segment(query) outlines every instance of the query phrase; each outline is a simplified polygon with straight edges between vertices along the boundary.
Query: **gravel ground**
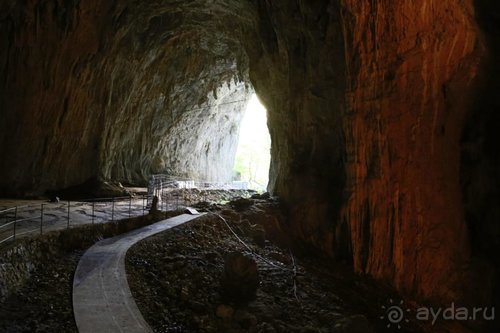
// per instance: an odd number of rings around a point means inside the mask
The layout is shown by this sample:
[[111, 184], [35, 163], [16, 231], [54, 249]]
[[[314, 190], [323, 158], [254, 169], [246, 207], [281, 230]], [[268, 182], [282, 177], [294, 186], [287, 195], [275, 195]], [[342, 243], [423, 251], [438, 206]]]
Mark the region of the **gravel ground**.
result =
[[[333, 265], [329, 261], [307, 256], [295, 257], [290, 250], [278, 247], [267, 240], [263, 228], [252, 220], [252, 214], [245, 213], [245, 207], [234, 210], [221, 207], [218, 211], [228, 225], [218, 215], [211, 214], [169, 231], [152, 237], [137, 244], [129, 250], [126, 261], [129, 285], [142, 313], [155, 332], [375, 332], [387, 332], [386, 323], [380, 319], [382, 306], [390, 298], [391, 292], [369, 281], [353, 275], [348, 268]], [[256, 261], [260, 280], [255, 299], [246, 302], [228, 296], [221, 284], [221, 279], [225, 271], [225, 259], [231, 253], [239, 253]], [[251, 207], [260, 215], [259, 222], [263, 222], [262, 215], [272, 220], [277, 211], [269, 205]], [[412, 323], [406, 323], [402, 331], [396, 328], [395, 332], [420, 332]], [[228, 224], [234, 231], [246, 246], [229, 230]], [[248, 287], [242, 283], [241, 289]]]
[[77, 332], [76, 326], [73, 315], [72, 300], [72, 293], [73, 277], [80, 258], [84, 251], [98, 240], [106, 237], [110, 237], [144, 225], [180, 214], [183, 211], [172, 211], [170, 212], [160, 212], [142, 217], [119, 221], [113, 223], [90, 225], [83, 226], [78, 228], [54, 232], [39, 237], [39, 246], [36, 251], [41, 254], [24, 260], [31, 260], [34, 268], [29, 277], [22, 285], [0, 302], [0, 332], [5, 333], [32, 332], [62, 333]]
[[73, 274], [83, 251], [68, 252], [55, 256], [38, 267], [24, 286], [14, 294], [10, 295], [4, 302], [0, 303], [0, 332], [10, 333], [25, 332], [77, 332], [73, 316], [72, 302], [71, 298], [72, 290]]
[[[334, 265], [326, 259], [303, 253], [299, 255], [289, 250], [286, 239], [276, 239], [268, 229], [264, 230], [263, 225], [275, 224], [282, 219], [279, 208], [272, 200], [254, 200], [242, 199], [225, 206], [205, 205], [213, 212], [197, 220], [140, 242], [130, 249], [126, 261], [128, 277], [132, 292], [144, 317], [156, 332], [346, 332], [421, 332], [413, 323], [403, 323], [401, 330], [394, 326], [387, 330], [387, 321], [379, 319], [384, 313], [381, 308], [390, 299], [398, 299], [398, 295], [374, 282], [354, 275], [348, 267]], [[36, 263], [36, 268], [27, 282], [18, 290], [0, 303], [0, 332], [76, 332], [71, 303], [73, 274], [83, 250], [67, 250], [58, 252], [41, 262]], [[226, 270], [227, 260], [236, 254], [251, 258], [250, 264], [241, 270], [246, 274], [252, 273], [251, 263], [256, 264], [259, 283], [254, 297], [247, 300], [231, 296], [221, 282]], [[237, 288], [249, 289], [244, 280]], [[278, 241], [283, 247], [275, 246], [268, 238]]]

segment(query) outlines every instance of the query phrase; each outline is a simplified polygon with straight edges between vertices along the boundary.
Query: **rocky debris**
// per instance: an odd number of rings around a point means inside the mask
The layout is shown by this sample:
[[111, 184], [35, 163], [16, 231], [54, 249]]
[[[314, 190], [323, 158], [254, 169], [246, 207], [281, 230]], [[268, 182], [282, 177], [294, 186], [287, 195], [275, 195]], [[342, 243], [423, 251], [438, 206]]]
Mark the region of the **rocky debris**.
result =
[[187, 189], [185, 189], [186, 192], [191, 191], [190, 198], [191, 202], [198, 202], [202, 201], [223, 204], [227, 203], [228, 201], [237, 200], [241, 198], [247, 198], [252, 196], [255, 192], [254, 190], [222, 189], [205, 189], [194, 191]]
[[292, 264], [292, 261], [290, 257], [280, 252], [270, 252], [269, 255], [269, 257], [285, 265], [289, 265]]
[[249, 197], [256, 192], [252, 190], [222, 189], [199, 189], [195, 188], [189, 189], [179, 188], [170, 188], [163, 191], [161, 196], [165, 203], [169, 204], [170, 203], [176, 206], [177, 204], [181, 205], [194, 207], [202, 211], [207, 211], [211, 209], [217, 209], [217, 205], [222, 205], [232, 200], [236, 200]]
[[256, 325], [258, 321], [256, 316], [245, 310], [239, 309], [234, 313], [233, 320], [239, 327], [240, 327], [245, 330], [248, 330], [256, 326]]
[[228, 320], [232, 319], [234, 312], [234, 308], [228, 305], [222, 304], [218, 306], [216, 310], [216, 316], [224, 320]]
[[73, 274], [82, 251], [53, 254], [50, 259], [38, 264], [27, 281], [14, 293], [10, 294], [7, 298], [0, 303], [0, 332], [10, 333], [29, 332], [65, 332], [69, 333], [77, 331], [73, 316], [71, 297]]
[[226, 255], [224, 266], [224, 272], [221, 281], [221, 292], [224, 297], [234, 302], [244, 303], [255, 298], [257, 289], [259, 284], [259, 275], [256, 262], [250, 257], [246, 256], [240, 252], [234, 252]]
[[271, 197], [269, 192], [266, 192], [262, 193], [257, 193], [251, 196], [251, 200], [252, 199], [267, 200], [271, 198]]
[[[182, 211], [173, 211], [165, 213], [158, 212], [154, 214], [107, 223], [83, 226], [51, 232], [31, 238], [24, 238], [7, 247], [2, 247], [0, 253], [0, 332], [12, 333], [25, 332], [77, 332], [73, 317], [71, 294], [74, 274], [79, 258], [88, 247], [104, 237], [111, 237], [182, 213]], [[146, 266], [150, 263], [146, 260], [142, 263]]]
[[119, 182], [102, 180], [96, 177], [91, 177], [83, 183], [63, 189], [47, 191], [47, 194], [52, 198], [58, 197], [67, 200], [78, 200], [96, 198], [107, 198], [131, 196], [133, 194]]
[[16, 246], [10, 249], [4, 249], [2, 254], [0, 257], [0, 301], [3, 301], [7, 295], [21, 286], [30, 276], [30, 275], [35, 269], [36, 256], [33, 254], [33, 250], [30, 246], [31, 244], [23, 245]]
[[242, 198], [238, 198], [230, 202], [231, 207], [233, 207], [236, 211], [240, 211], [244, 210], [248, 208], [254, 204], [254, 201], [250, 199]]
[[[248, 219], [248, 225], [260, 225], [265, 222], [274, 223], [283, 219], [277, 205], [256, 203], [244, 214], [225, 206], [213, 211], [223, 216], [245, 245], [236, 238], [221, 219], [213, 214], [208, 214], [195, 221], [150, 238], [133, 246], [127, 254], [126, 263], [129, 285], [141, 312], [156, 332], [201, 332], [255, 332], [288, 333], [310, 332], [319, 333], [336, 332], [336, 324], [339, 329], [354, 327], [355, 316], [361, 314], [380, 332], [385, 332], [387, 323], [380, 320], [381, 305], [386, 303], [389, 294], [396, 298], [392, 292], [353, 275], [348, 269], [331, 265], [330, 261], [326, 262], [311, 258], [292, 257], [289, 248], [280, 248], [268, 241], [262, 247], [255, 243], [248, 227], [244, 225], [244, 220]], [[226, 274], [226, 268], [230, 266], [231, 276], [254, 276], [249, 279], [254, 286], [256, 272], [260, 282], [253, 300], [242, 302], [224, 296], [221, 280]], [[228, 285], [238, 292], [247, 287], [229, 281]], [[407, 332], [421, 332], [411, 323], [404, 327]], [[242, 273], [233, 274], [232, 270]], [[260, 215], [252, 214], [258, 211]]]
[[159, 200], [157, 196], [155, 195], [152, 200], [151, 207], [149, 212], [152, 213], [156, 212], [160, 209], [158, 209], [158, 204]]
[[335, 326], [336, 332], [341, 333], [375, 333], [372, 326], [365, 316], [361, 315], [348, 316], [350, 317], [340, 319]]
[[255, 244], [259, 245], [260, 247], [264, 247], [266, 243], [266, 234], [265, 227], [260, 224], [255, 224], [251, 223], [248, 219], [245, 219], [240, 221], [237, 225], [236, 229], [240, 234], [244, 234], [250, 236]]
[[217, 204], [210, 202], [205, 201], [201, 201], [191, 205], [194, 207], [199, 211], [205, 212], [209, 210], [217, 210]]
[[266, 233], [265, 228], [261, 225], [250, 225], [250, 235], [254, 243], [263, 248], [266, 244]]

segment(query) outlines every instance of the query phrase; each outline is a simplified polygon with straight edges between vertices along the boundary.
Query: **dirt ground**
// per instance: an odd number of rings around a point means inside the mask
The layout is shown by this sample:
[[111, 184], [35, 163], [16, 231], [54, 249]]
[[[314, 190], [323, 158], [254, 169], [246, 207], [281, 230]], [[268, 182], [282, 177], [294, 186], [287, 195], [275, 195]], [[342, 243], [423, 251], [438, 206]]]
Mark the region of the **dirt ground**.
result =
[[[227, 205], [201, 204], [198, 210], [209, 210], [206, 215], [194, 221], [149, 238], [133, 246], [128, 252], [126, 263], [129, 284], [140, 310], [155, 332], [334, 332], [344, 333], [369, 332], [423, 332], [416, 322], [401, 322], [401, 329], [394, 325], [388, 328], [383, 306], [387, 306], [389, 300], [400, 301], [400, 297], [389, 288], [366, 278], [354, 275], [348, 266], [337, 264], [316, 254], [291, 250], [290, 241], [264, 226], [276, 225], [285, 218], [281, 212], [279, 204], [275, 200], [263, 198], [254, 200], [244, 199], [233, 201]], [[76, 332], [71, 303], [73, 275], [83, 249], [69, 248], [39, 262], [29, 280], [17, 291], [0, 303], [0, 332]], [[226, 260], [237, 254], [256, 264], [257, 288], [252, 298], [245, 299], [232, 296], [222, 282], [226, 269]], [[249, 285], [244, 278], [235, 288], [245, 290]], [[251, 266], [236, 267], [245, 273], [252, 272]], [[440, 332], [427, 328], [427, 332]], [[88, 247], [93, 243], [87, 239]]]
[[6, 333], [33, 332], [44, 332], [48, 333], [61, 332], [77, 332], [73, 316], [72, 303], [71, 297], [72, 293], [73, 274], [80, 258], [84, 251], [73, 251], [55, 256], [37, 269], [26, 284], [19, 290], [0, 303], [0, 332]]
[[[382, 307], [390, 298], [397, 295], [368, 280], [355, 276], [346, 267], [334, 266], [327, 260], [312, 256], [296, 256], [287, 248], [281, 248], [266, 240], [265, 232], [255, 219], [265, 223], [263, 216], [273, 221], [279, 212], [273, 203], [254, 204], [250, 209], [241, 206], [236, 210], [219, 207], [210, 208], [217, 214], [210, 214], [165, 233], [159, 234], [137, 244], [129, 250], [126, 262], [129, 285], [141, 311], [155, 332], [364, 332], [390, 332], [385, 321], [379, 318], [383, 314]], [[260, 283], [254, 300], [244, 302], [226, 297], [220, 281], [225, 269], [225, 258], [235, 251], [256, 261]], [[419, 328], [410, 322], [400, 329], [395, 328], [394, 332], [420, 332]]]
[[[114, 236], [182, 213], [182, 211], [173, 211], [169, 212], [159, 212], [141, 217], [134, 218], [103, 224], [88, 225], [66, 230], [57, 231], [40, 236], [35, 239], [26, 239], [17, 241], [38, 244], [32, 256], [25, 256], [24, 260], [33, 264], [33, 269], [27, 280], [18, 288], [14, 290], [4, 299], [0, 301], [0, 333], [34, 332], [61, 333], [77, 332], [76, 326], [73, 315], [72, 298], [73, 277], [80, 258], [86, 249], [101, 239]], [[3, 260], [4, 264], [9, 265], [8, 261]], [[12, 248], [17, 245], [13, 243]]]
[[[131, 193], [134, 197], [126, 197], [118, 198], [113, 201], [98, 199], [94, 201], [69, 201], [51, 202], [49, 198], [41, 199], [10, 199], [0, 198], [0, 246], [11, 241], [15, 232], [16, 238], [33, 236], [37, 234], [68, 228], [72, 228], [91, 223], [103, 223], [113, 220], [118, 220], [128, 218], [132, 216], [142, 216], [148, 212], [151, 197], [148, 201], [145, 196], [147, 188], [134, 188], [128, 187], [126, 193]], [[175, 210], [200, 201], [219, 202], [226, 202], [240, 196], [248, 197], [256, 191], [248, 190], [238, 190], [206, 189], [202, 190], [194, 189], [172, 189], [164, 192], [164, 197], [158, 205], [160, 210]], [[16, 225], [12, 224], [15, 219], [20, 220]], [[11, 209], [18, 206], [17, 210]]]

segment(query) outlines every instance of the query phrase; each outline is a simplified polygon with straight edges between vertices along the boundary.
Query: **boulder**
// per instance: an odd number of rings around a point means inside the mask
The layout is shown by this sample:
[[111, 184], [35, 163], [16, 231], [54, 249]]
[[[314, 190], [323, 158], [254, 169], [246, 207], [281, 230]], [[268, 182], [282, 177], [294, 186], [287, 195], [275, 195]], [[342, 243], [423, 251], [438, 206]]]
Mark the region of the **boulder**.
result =
[[236, 303], [244, 303], [255, 298], [257, 289], [260, 281], [256, 261], [240, 252], [235, 252], [228, 255], [225, 260], [224, 271], [221, 280], [221, 292], [222, 296]]

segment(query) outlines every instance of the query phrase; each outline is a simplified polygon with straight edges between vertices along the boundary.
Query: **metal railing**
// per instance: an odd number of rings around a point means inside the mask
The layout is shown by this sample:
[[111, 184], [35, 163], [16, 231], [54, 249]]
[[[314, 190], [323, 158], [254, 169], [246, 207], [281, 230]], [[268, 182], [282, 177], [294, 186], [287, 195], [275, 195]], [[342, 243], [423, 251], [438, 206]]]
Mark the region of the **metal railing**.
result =
[[0, 245], [9, 241], [15, 241], [18, 237], [28, 234], [42, 234], [46, 231], [58, 229], [69, 228], [73, 225], [80, 225], [86, 223], [99, 223], [136, 216], [144, 215], [149, 208], [151, 198], [145, 194], [141, 196], [135, 196], [104, 198], [96, 198], [77, 201], [68, 201], [51, 203], [47, 202], [36, 204], [21, 205], [0, 210]]
[[198, 181], [163, 175], [153, 175], [150, 179], [147, 195], [105, 198], [97, 198], [75, 201], [68, 201], [51, 203], [45, 202], [36, 205], [32, 204], [10, 207], [0, 211], [0, 245], [9, 241], [14, 241], [20, 236], [30, 234], [42, 234], [46, 231], [66, 228], [87, 223], [100, 223], [135, 216], [144, 215], [151, 205], [153, 196], [158, 196], [158, 210], [173, 210], [186, 207], [201, 201], [212, 201], [211, 192], [221, 190], [245, 190], [247, 185], [243, 182], [235, 182], [229, 183]]
[[168, 204], [173, 204], [177, 206], [182, 205], [188, 205], [195, 201], [208, 201], [208, 195], [210, 190], [247, 190], [248, 186], [247, 182], [240, 182], [236, 181], [230, 182], [219, 182], [201, 181], [163, 174], [157, 174], [151, 176], [148, 183], [148, 196], [152, 197], [156, 195], [159, 199], [159, 205], [160, 209], [169, 209]]

